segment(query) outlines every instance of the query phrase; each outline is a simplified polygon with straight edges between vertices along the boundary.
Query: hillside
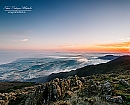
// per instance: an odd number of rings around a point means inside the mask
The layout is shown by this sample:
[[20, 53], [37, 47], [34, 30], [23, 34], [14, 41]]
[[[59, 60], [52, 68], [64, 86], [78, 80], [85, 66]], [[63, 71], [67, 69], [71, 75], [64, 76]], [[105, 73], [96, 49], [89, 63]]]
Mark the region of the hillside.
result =
[[130, 56], [128, 55], [124, 55], [126, 56], [122, 56], [115, 59], [107, 63], [98, 64], [96, 65], [92, 65], [86, 66], [82, 68], [80, 68], [76, 70], [68, 72], [64, 72], [56, 73], [56, 74], [54, 73], [48, 76], [47, 80], [49, 81], [55, 78], [65, 78], [69, 76], [73, 76], [76, 75], [80, 77], [85, 76], [87, 76], [95, 74], [99, 74], [114, 73], [119, 73], [128, 74], [126, 73], [130, 74]]
[[73, 76], [69, 76], [68, 78], [64, 79], [55, 78], [55, 79], [49, 82], [43, 83], [28, 87], [25, 87], [21, 89], [17, 89], [12, 91], [13, 92], [5, 93], [0, 93], [0, 105], [130, 105], [130, 75], [123, 74], [121, 75], [112, 73], [110, 74], [102, 74], [87, 76], [83, 77]]
[[[9, 87], [11, 84], [11, 88], [6, 91], [6, 90], [2, 91], [1, 89], [0, 98], [0, 105], [130, 105], [130, 56], [123, 56], [118, 58], [107, 63], [95, 65], [85, 66], [87, 67], [80, 68], [74, 71], [63, 73], [53, 74], [48, 77], [52, 77], [48, 79], [50, 79], [54, 78], [56, 79], [51, 80], [48, 82], [36, 84], [34, 85], [29, 83], [22, 88], [14, 88], [12, 87], [12, 83], [6, 83]], [[17, 84], [13, 83], [14, 86], [17, 86]], [[57, 79], [56, 77], [60, 76]], [[1, 84], [4, 85], [4, 83]], [[72, 76], [69, 75], [74, 75]]]

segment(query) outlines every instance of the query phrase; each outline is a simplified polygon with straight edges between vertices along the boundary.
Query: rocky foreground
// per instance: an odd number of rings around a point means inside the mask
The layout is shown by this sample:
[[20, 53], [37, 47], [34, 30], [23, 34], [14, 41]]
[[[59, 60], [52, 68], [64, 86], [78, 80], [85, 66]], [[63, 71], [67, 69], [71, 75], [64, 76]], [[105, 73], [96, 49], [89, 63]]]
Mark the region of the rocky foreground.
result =
[[21, 89], [17, 89], [11, 92], [7, 93], [0, 93], [0, 105], [130, 105], [130, 75], [122, 75], [116, 74], [110, 73], [112, 74], [104, 74], [88, 76], [83, 77], [73, 76], [69, 76], [68, 78], [64, 79], [55, 78], [55, 79], [49, 82], [44, 83], [28, 87], [25, 87]]
[[59, 73], [48, 76], [48, 81], [50, 82], [40, 83], [36, 85], [28, 83], [20, 83], [21, 85], [14, 83], [1, 83], [2, 89], [0, 95], [0, 105], [130, 105], [130, 56], [122, 56], [107, 63], [87, 66], [76, 70], [64, 73]]

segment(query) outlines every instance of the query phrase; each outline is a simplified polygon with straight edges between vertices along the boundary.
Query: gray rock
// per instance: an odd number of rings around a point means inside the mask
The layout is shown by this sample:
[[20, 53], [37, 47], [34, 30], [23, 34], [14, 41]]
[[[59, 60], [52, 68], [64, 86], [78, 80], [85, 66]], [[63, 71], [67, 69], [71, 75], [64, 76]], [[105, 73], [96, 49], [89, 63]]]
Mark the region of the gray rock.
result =
[[106, 95], [106, 100], [114, 103], [123, 103], [123, 100], [121, 96], [116, 96]]
[[121, 84], [125, 86], [130, 86], [130, 84], [126, 81], [124, 79], [120, 79], [119, 82]]
[[102, 90], [103, 94], [108, 95], [112, 94], [111, 93], [111, 86], [110, 82], [106, 81], [105, 82], [102, 86]]

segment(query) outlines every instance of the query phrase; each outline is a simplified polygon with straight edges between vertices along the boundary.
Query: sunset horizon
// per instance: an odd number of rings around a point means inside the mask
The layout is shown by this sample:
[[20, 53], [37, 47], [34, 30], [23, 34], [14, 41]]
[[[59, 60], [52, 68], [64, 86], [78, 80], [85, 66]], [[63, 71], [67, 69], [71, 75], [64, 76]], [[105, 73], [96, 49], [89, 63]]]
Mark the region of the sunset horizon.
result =
[[[74, 0], [76, 1], [70, 0], [41, 0], [38, 1], [34, 0], [25, 1], [19, 0], [20, 1], [14, 0], [10, 1], [8, 0], [4, 0], [0, 5], [1, 9], [0, 10], [0, 17], [1, 15], [0, 22], [2, 27], [0, 29], [0, 50], [32, 50], [36, 51], [40, 50], [51, 51], [68, 51], [101, 52], [130, 52], [130, 33], [129, 29], [130, 19], [130, 1], [126, 0], [124, 1], [120, 0], [116, 1], [104, 0], [105, 1], [99, 0], [88, 0], [84, 1]], [[21, 9], [25, 10], [21, 13]]]
[[45, 49], [41, 47], [42, 48], [38, 47], [34, 48], [33, 46], [33, 48], [27, 47], [29, 48], [23, 47], [25, 48], [13, 48], [15, 49], [9, 48], [4, 48], [2, 49], [1, 47], [0, 51], [5, 50], [13, 51], [11, 50], [19, 51], [17, 50], [21, 51], [19, 50], [24, 51], [57, 51], [61, 52], [59, 51], [64, 52], [64, 51], [68, 52], [66, 51], [71, 52], [111, 52], [115, 53], [113, 52], [120, 53], [129, 53], [130, 51], [130, 43], [128, 40], [127, 42], [123, 42], [109, 43], [99, 43], [95, 44], [81, 45], [76, 44], [74, 45], [58, 46], [59, 47]]

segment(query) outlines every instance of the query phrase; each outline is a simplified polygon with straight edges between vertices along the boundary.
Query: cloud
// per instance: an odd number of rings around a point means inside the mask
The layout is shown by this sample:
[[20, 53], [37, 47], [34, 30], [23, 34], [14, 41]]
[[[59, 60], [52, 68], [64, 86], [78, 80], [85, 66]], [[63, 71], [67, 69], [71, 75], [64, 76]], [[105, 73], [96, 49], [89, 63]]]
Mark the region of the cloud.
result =
[[23, 39], [22, 42], [24, 42], [28, 41], [28, 39]]
[[130, 45], [130, 41], [126, 41], [124, 42], [112, 43], [102, 44], [98, 44], [95, 46], [106, 47], [129, 47]]
[[130, 39], [130, 38], [127, 38], [123, 39], [118, 39], [121, 41], [129, 41]]
[[25, 42], [29, 40], [26, 38], [22, 40], [14, 40], [12, 41], [19, 42]]

